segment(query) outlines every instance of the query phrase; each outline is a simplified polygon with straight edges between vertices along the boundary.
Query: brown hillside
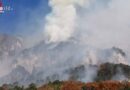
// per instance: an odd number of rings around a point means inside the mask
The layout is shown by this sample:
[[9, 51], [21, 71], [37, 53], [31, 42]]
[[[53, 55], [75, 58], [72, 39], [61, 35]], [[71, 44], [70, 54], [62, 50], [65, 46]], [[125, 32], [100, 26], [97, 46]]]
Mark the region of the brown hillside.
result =
[[64, 82], [60, 82], [61, 84], [58, 89], [55, 83], [55, 86], [54, 83], [48, 84], [43, 86], [37, 89], [40, 90], [130, 90], [130, 83], [125, 81], [124, 82], [112, 81], [105, 81], [99, 82], [87, 83], [87, 84], [80, 82], [71, 81], [68, 81]]

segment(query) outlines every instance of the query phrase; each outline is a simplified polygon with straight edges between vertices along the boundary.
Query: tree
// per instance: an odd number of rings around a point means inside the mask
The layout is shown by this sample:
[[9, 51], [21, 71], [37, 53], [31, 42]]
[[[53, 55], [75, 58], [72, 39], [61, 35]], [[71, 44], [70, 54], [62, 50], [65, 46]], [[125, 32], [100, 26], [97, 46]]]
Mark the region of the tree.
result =
[[81, 90], [87, 90], [87, 87], [85, 86], [83, 86]]
[[28, 88], [25, 90], [37, 90], [37, 88], [35, 84], [33, 83], [31, 84], [30, 84]]

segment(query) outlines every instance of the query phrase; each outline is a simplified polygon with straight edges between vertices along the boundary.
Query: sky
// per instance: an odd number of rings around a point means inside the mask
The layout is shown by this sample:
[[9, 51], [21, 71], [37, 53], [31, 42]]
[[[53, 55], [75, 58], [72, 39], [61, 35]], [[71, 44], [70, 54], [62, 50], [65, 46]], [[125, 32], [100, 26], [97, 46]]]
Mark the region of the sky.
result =
[[[49, 6], [48, 7], [48, 3], [49, 1], [47, 0], [2, 0], [3, 5], [5, 6], [9, 6], [14, 9], [11, 11], [7, 11], [3, 14], [0, 14], [0, 33], [10, 34], [13, 35], [24, 35], [30, 33], [35, 32], [34, 30], [30, 29], [27, 30], [27, 29], [22, 30], [18, 28], [22, 28], [18, 25], [21, 25], [22, 23], [22, 27], [29, 27], [29, 26], [32, 27], [29, 23], [31, 22], [32, 23], [36, 23], [37, 19], [40, 19], [46, 16], [50, 11], [51, 10]], [[38, 16], [34, 18], [32, 22], [30, 19], [32, 19], [32, 16], [31, 16], [33, 12]], [[105, 2], [102, 0], [98, 0], [99, 3], [102, 2], [100, 3]], [[104, 1], [107, 2], [109, 1], [109, 0]], [[23, 23], [24, 23], [25, 23], [24, 26]]]
[[[39, 21], [42, 17], [43, 21], [44, 24], [44, 18], [51, 10], [51, 9], [48, 4], [49, 1], [47, 0], [2, 0], [3, 6], [9, 6], [14, 10], [8, 11], [7, 10], [4, 14], [0, 14], [0, 33], [2, 33], [14, 35], [21, 35], [23, 36], [27, 34], [27, 35], [32, 33], [36, 33], [35, 30], [31, 29], [33, 28], [31, 24], [29, 23], [34, 23], [37, 27], [37, 23], [38, 25], [40, 24], [36, 22]], [[30, 25], [30, 28], [28, 29], [21, 29], [21, 27], [29, 27]], [[32, 21], [32, 14], [36, 14], [33, 16], [37, 16], [38, 17], [34, 17]], [[102, 3], [103, 0], [102, 0], [97, 1]], [[110, 0], [107, 0], [104, 2], [108, 1]], [[40, 27], [39, 25], [38, 27]]]
[[[48, 0], [2, 0], [3, 6], [9, 6], [14, 9], [11, 11], [6, 11], [5, 13], [1, 14], [0, 15], [0, 33], [13, 34], [14, 36], [14, 34], [18, 35], [16, 34], [20, 34], [22, 35], [26, 33], [29, 33], [34, 32], [30, 29], [26, 30], [24, 29], [22, 30], [18, 28], [22, 28], [19, 26], [22, 25], [22, 27], [29, 27], [29, 26], [31, 27], [29, 23], [35, 23], [37, 19], [41, 18], [40, 16], [45, 17], [44, 16], [48, 13], [49, 13], [50, 9], [49, 11]], [[39, 15], [39, 16], [40, 17], [33, 18], [33, 19], [31, 22], [32, 16], [31, 17], [32, 13], [36, 13], [34, 14]], [[22, 24], [25, 23], [24, 25]], [[41, 4], [43, 5], [40, 5]]]
[[[11, 35], [14, 35], [22, 37], [21, 41], [22, 45], [20, 46], [26, 47], [12, 59], [19, 61], [15, 63], [23, 66], [29, 71], [32, 71], [35, 66], [42, 71], [46, 70], [47, 74], [50, 73], [54, 74], [51, 70], [58, 72], [57, 67], [58, 65], [61, 71], [62, 70], [67, 67], [78, 65], [84, 63], [97, 63], [97, 65], [99, 60], [107, 62], [109, 61], [121, 63], [126, 61], [130, 62], [130, 42], [129, 38], [130, 34], [130, 0], [2, 0], [4, 6], [10, 6], [12, 9], [12, 11], [6, 11], [2, 14], [0, 14], [0, 34], [3, 33]], [[120, 53], [114, 53], [111, 47], [116, 47], [122, 49], [126, 54], [125, 58], [120, 55]], [[2, 68], [8, 66], [5, 59], [5, 64], [0, 65]], [[112, 50], [111, 55], [107, 54]], [[8, 70], [6, 71], [10, 71], [10, 66]], [[10, 60], [12, 65], [12, 60], [8, 59]], [[7, 58], [11, 58], [9, 57], [5, 56]], [[60, 74], [62, 79], [62, 74]], [[45, 68], [49, 67], [49, 69]], [[92, 75], [87, 75], [90, 76]], [[6, 51], [5, 54], [6, 55]]]
[[[37, 42], [44, 38], [47, 34], [47, 36], [52, 42], [59, 41], [63, 41], [67, 40], [72, 37], [84, 42], [88, 44], [90, 44], [90, 46], [102, 47], [106, 46], [107, 47], [117, 46], [122, 47], [128, 49], [129, 45], [130, 45], [129, 38], [130, 30], [129, 32], [130, 24], [130, 15], [129, 11], [130, 9], [129, 5], [130, 1], [128, 0], [122, 1], [124, 0], [81, 0], [81, 2], [76, 0], [69, 0], [74, 2], [73, 7], [66, 6], [61, 8], [59, 7], [60, 5], [56, 6], [56, 4], [70, 3], [72, 2], [61, 0], [63, 2], [61, 3], [55, 3], [61, 1], [59, 0], [2, 0], [4, 6], [12, 6], [10, 7], [14, 9], [12, 11], [8, 11], [2, 14], [0, 14], [0, 33], [4, 33], [7, 34], [20, 36], [24, 37], [25, 44], [26, 43], [32, 39], [29, 43], [30, 44]], [[85, 4], [86, 5], [81, 5], [84, 1], [89, 3]], [[52, 2], [52, 5], [47, 3]], [[76, 18], [76, 19], [78, 21], [72, 20]], [[71, 21], [71, 24], [67, 23]], [[67, 28], [62, 28], [63, 26]], [[52, 27], [54, 26], [57, 28]], [[57, 9], [54, 8], [57, 7]], [[47, 29], [50, 28], [50, 30]], [[76, 4], [77, 6], [74, 5]], [[58, 15], [59, 17], [56, 16]], [[54, 19], [54, 24], [53, 22]]]

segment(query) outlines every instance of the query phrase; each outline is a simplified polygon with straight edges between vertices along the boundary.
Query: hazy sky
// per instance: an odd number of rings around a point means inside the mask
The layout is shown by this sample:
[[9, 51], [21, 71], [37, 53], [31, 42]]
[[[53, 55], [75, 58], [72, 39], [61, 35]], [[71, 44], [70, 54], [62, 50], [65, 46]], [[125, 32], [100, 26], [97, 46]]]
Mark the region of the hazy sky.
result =
[[[17, 60], [16, 64], [24, 66], [28, 71], [32, 71], [35, 66], [42, 71], [46, 70], [48, 77], [48, 73], [54, 74], [52, 70], [57, 72], [66, 69], [66, 65], [68, 67], [78, 65], [83, 63], [87, 64], [93, 62], [98, 64], [99, 61], [107, 62], [112, 61], [120, 63], [126, 61], [130, 62], [130, 42], [129, 38], [130, 34], [130, 0], [2, 0], [4, 7], [9, 6], [13, 8], [13, 10], [0, 14], [0, 34], [5, 33], [11, 35], [19, 35], [23, 38], [21, 40], [23, 47], [27, 48], [20, 52], [19, 56], [14, 56], [14, 60]], [[125, 52], [127, 57], [120, 55], [120, 53], [113, 51], [112, 47], [120, 48]], [[5, 59], [5, 64], [0, 65], [2, 70], [4, 67], [9, 66]], [[110, 49], [111, 56], [108, 54]], [[10, 57], [5, 56], [11, 61]], [[11, 70], [7, 68], [7, 72]], [[59, 69], [57, 71], [57, 65]], [[62, 74], [60, 74], [62, 79]], [[45, 68], [49, 67], [49, 69]], [[92, 75], [87, 75], [90, 76]]]
[[[30, 27], [28, 26], [33, 27], [29, 25], [31, 24], [29, 23], [37, 23], [35, 22], [39, 20], [38, 19], [44, 18], [44, 16], [50, 12], [50, 7], [48, 5], [48, 0], [2, 0], [3, 5], [6, 6], [11, 6], [13, 9], [13, 11], [5, 12], [4, 14], [0, 14], [0, 33], [15, 34], [23, 34], [21, 35], [34, 32], [37, 30], [33, 31], [32, 29], [25, 30], [24, 28], [23, 30], [19, 29], [22, 24], [22, 27]], [[105, 2], [111, 1], [109, 0], [97, 0], [97, 3], [92, 6], [91, 10], [92, 9], [94, 8], [96, 4], [98, 5], [102, 4], [102, 5], [106, 6]], [[32, 17], [32, 13], [36, 15], [35, 16], [37, 15], [37, 17], [33, 18]]]
[[[68, 29], [68, 31], [64, 31], [64, 29], [60, 29], [59, 31], [55, 29], [47, 30], [47, 34], [54, 39], [59, 40], [67, 39], [66, 36], [69, 37], [76, 37], [84, 42], [93, 46], [101, 47], [104, 46], [110, 47], [113, 46], [117, 46], [122, 47], [128, 49], [128, 48], [130, 44], [129, 40], [130, 28], [129, 30], [130, 22], [129, 23], [130, 16], [130, 12], [129, 14], [130, 6], [129, 8], [130, 1], [128, 0], [80, 0], [83, 1], [88, 1], [89, 5], [87, 4], [82, 7], [80, 6], [76, 7], [76, 11], [72, 10], [76, 16], [79, 20], [72, 23], [75, 23], [76, 27], [76, 29]], [[49, 0], [2, 0], [4, 6], [11, 6], [13, 9], [13, 11], [5, 12], [4, 14], [0, 14], [0, 33], [4, 33], [16, 35], [20, 35], [26, 38], [25, 40], [26, 42], [26, 39], [33, 39], [31, 40], [33, 41], [28, 43], [31, 44], [38, 40], [43, 39], [43, 31], [45, 30], [44, 25], [46, 25], [49, 23], [45, 21], [46, 16], [52, 15], [52, 19], [56, 19], [55, 23], [60, 23], [67, 28], [67, 26], [70, 26], [69, 22], [73, 18], [75, 17], [71, 17], [71, 13], [72, 14], [70, 9], [65, 10], [67, 11], [61, 9], [60, 14], [61, 12], [61, 17], [65, 17], [61, 20], [61, 18], [59, 17], [55, 17], [55, 14], [59, 13], [55, 12], [55, 9], [53, 12], [54, 7], [48, 4]], [[51, 14], [51, 8], [53, 8], [53, 9]], [[65, 16], [63, 15], [68, 15], [70, 14], [70, 16]], [[49, 28], [54, 28], [51, 26], [49, 26]], [[50, 0], [50, 2], [52, 1], [56, 1], [54, 0]], [[51, 21], [48, 22], [51, 24]], [[53, 15], [53, 13], [54, 14], [54, 18]], [[65, 20], [70, 20], [68, 21]], [[74, 33], [73, 35], [71, 34]], [[51, 40], [54, 41], [56, 40]]]

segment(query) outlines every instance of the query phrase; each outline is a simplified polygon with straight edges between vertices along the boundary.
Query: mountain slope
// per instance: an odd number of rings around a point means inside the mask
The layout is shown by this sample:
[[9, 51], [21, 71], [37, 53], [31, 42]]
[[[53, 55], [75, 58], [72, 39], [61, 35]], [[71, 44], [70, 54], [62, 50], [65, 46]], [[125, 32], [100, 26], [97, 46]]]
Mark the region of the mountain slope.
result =
[[100, 66], [98, 70], [97, 75], [95, 79], [97, 81], [112, 80], [112, 79], [115, 80], [129, 80], [130, 78], [130, 66], [122, 64], [115, 64], [109, 63], [105, 63], [101, 65]]
[[55, 82], [49, 83], [38, 88], [38, 90], [129, 90], [130, 88], [130, 83], [129, 82], [125, 82], [113, 81], [108, 81], [94, 82], [85, 83], [74, 81], [61, 81], [63, 82], [59, 82], [57, 83]]

